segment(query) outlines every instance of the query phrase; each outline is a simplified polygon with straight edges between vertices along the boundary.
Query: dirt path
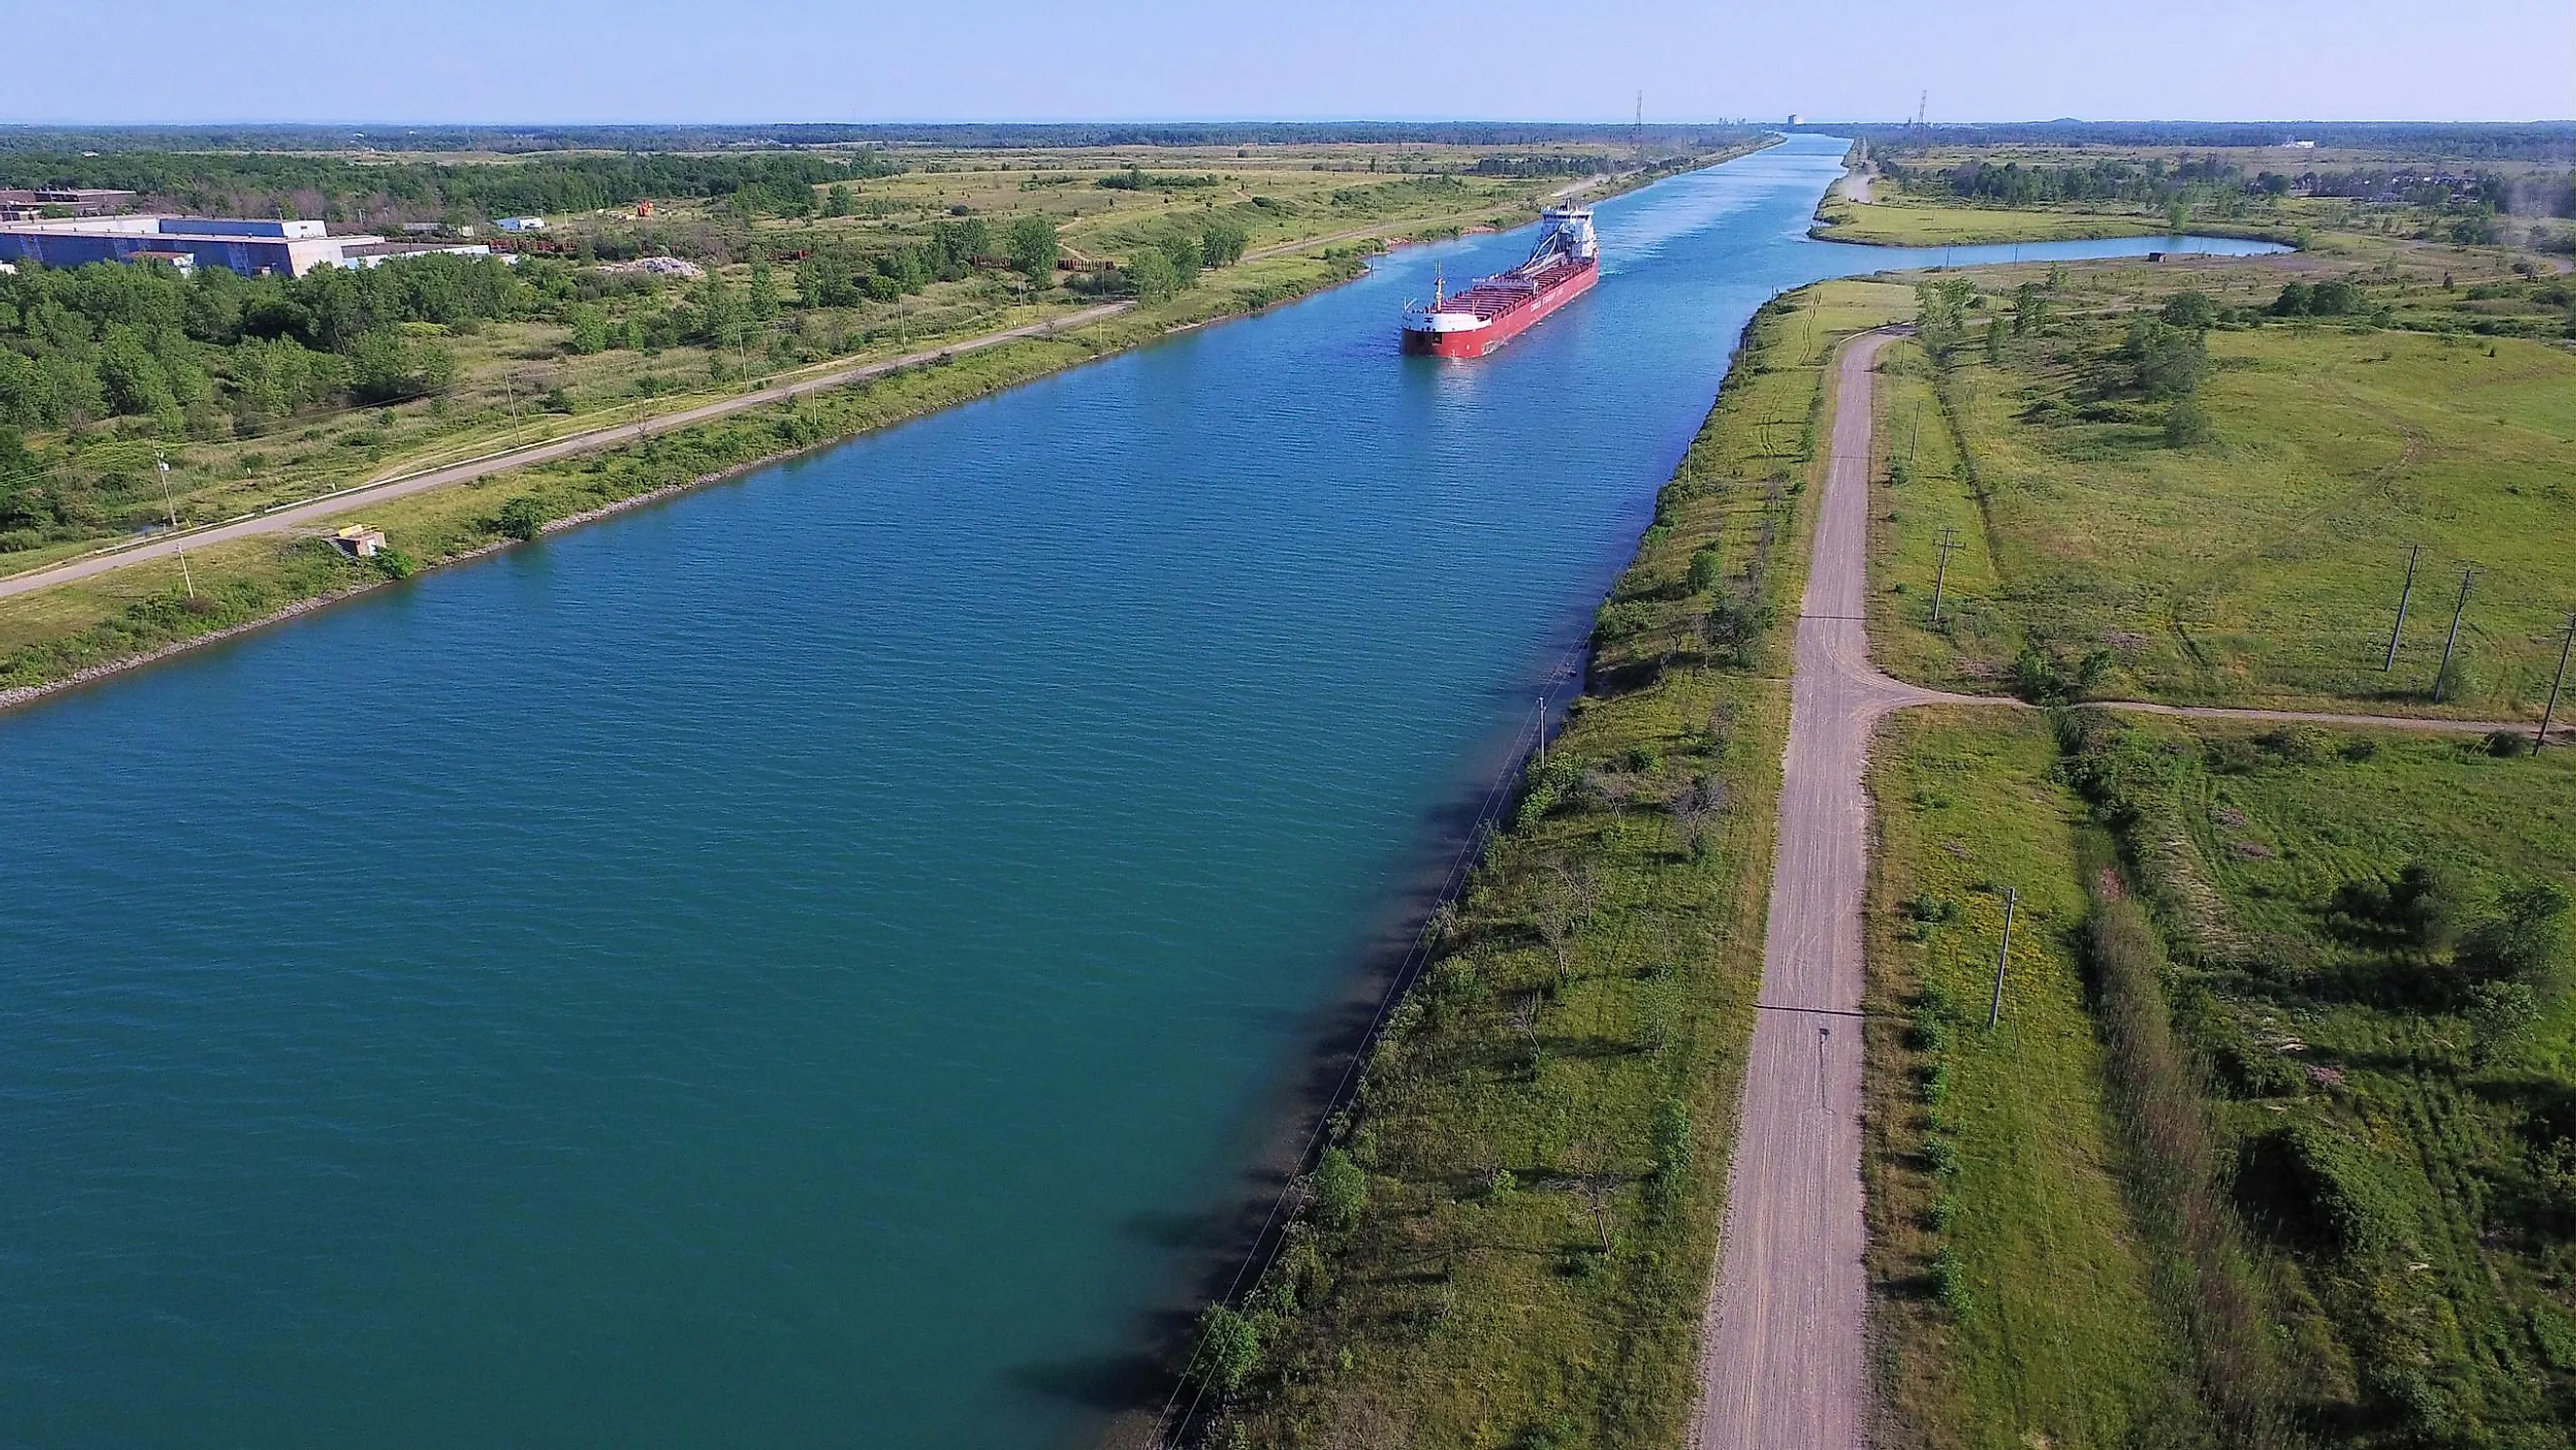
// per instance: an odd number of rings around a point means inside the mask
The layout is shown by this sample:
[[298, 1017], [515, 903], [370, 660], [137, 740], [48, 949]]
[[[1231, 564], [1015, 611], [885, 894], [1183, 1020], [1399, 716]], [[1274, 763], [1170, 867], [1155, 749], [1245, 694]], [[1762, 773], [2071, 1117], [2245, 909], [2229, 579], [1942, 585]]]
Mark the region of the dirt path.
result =
[[1867, 1302], [1860, 1167], [1862, 926], [1869, 832], [1863, 779], [1870, 737], [1880, 716], [1911, 704], [1987, 702], [1929, 691], [1894, 680], [1871, 665], [1864, 623], [1873, 364], [1889, 335], [1873, 334], [1851, 342], [1839, 362], [1831, 450], [1810, 575], [1796, 629], [1792, 705], [1759, 1002], [1729, 1186], [1717, 1281], [1703, 1332], [1703, 1396], [1693, 1443], [1705, 1450], [1856, 1450], [1864, 1443], [1869, 1384], [1863, 1337]]
[[243, 519], [196, 529], [0, 579], [0, 599], [88, 577], [144, 560], [173, 556], [181, 547], [201, 548], [232, 540], [292, 530], [371, 504], [611, 446], [904, 368], [1025, 338], [1051, 334], [1120, 314], [1133, 304], [1118, 302], [933, 348], [811, 376], [635, 422], [610, 425], [380, 483], [355, 487]]
[[[1891, 332], [1855, 337], [1838, 360], [1830, 451], [1809, 577], [1796, 629], [1792, 700], [1757, 1018], [1729, 1179], [1727, 1222], [1702, 1338], [1702, 1399], [1691, 1443], [1700, 1450], [1858, 1450], [1866, 1441], [1870, 1384], [1865, 1348], [1867, 1297], [1861, 1159], [1863, 918], [1871, 833], [1864, 779], [1872, 733], [1883, 715], [1920, 704], [2028, 708], [2013, 699], [1940, 693], [1888, 677], [1871, 663], [1865, 625], [1874, 363]], [[2194, 718], [2278, 721], [2460, 733], [2533, 728], [2529, 723], [2103, 702], [2103, 708]]]

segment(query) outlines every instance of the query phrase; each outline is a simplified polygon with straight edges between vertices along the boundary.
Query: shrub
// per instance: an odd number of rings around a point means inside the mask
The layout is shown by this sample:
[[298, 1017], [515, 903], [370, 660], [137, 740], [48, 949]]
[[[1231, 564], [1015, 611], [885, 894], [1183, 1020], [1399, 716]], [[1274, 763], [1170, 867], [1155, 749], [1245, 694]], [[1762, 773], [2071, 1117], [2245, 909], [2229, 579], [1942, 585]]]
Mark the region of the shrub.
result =
[[512, 497], [503, 503], [494, 520], [496, 528], [505, 535], [523, 541], [534, 540], [541, 533], [547, 518], [544, 506], [532, 495], [523, 494]]
[[1316, 1203], [1323, 1221], [1331, 1228], [1348, 1229], [1356, 1224], [1367, 1206], [1368, 1188], [1365, 1171], [1340, 1147], [1326, 1149], [1319, 1161], [1313, 1180]]
[[1692, 593], [1703, 593], [1714, 587], [1722, 577], [1722, 553], [1716, 545], [1708, 545], [1695, 550], [1690, 559], [1688, 575], [1688, 587]]
[[2318, 1229], [2343, 1252], [2354, 1255], [2382, 1254], [2398, 1246], [2411, 1228], [2411, 1214], [2404, 1193], [2390, 1181], [2389, 1171], [2369, 1149], [2329, 1124], [2310, 1120], [2282, 1130], [2278, 1144], [2282, 1162]]
[[1240, 1390], [1257, 1367], [1261, 1350], [1258, 1326], [1249, 1318], [1224, 1305], [1212, 1305], [1201, 1315], [1197, 1352], [1188, 1369], [1188, 1377], [1205, 1387], [1229, 1395]]
[[2570, 897], [2556, 885], [2535, 882], [2506, 891], [2498, 902], [2498, 912], [2463, 935], [2461, 953], [2464, 961], [2483, 977], [2521, 982], [2552, 996], [2561, 984], [2559, 980], [2567, 946]]
[[2542, 1017], [2538, 1000], [2530, 985], [2517, 981], [2476, 983], [2470, 990], [2467, 1016], [2474, 1034], [2476, 1057], [2484, 1063], [2516, 1047]]
[[2164, 423], [2164, 440], [2169, 447], [2184, 448], [2208, 442], [2214, 434], [2208, 411], [2193, 398], [2186, 397], [2177, 400], [2168, 407]]
[[2532, 739], [2516, 728], [2491, 732], [2484, 737], [2484, 748], [2489, 755], [2498, 758], [2517, 758], [2531, 752]]

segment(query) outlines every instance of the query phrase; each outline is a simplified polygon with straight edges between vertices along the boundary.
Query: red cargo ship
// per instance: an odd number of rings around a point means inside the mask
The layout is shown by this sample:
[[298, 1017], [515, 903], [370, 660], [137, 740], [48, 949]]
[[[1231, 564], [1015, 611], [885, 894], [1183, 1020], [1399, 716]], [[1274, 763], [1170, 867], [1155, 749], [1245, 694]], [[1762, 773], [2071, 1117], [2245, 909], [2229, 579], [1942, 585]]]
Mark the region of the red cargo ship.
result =
[[1589, 209], [1550, 208], [1543, 213], [1544, 233], [1528, 259], [1511, 270], [1481, 279], [1460, 294], [1444, 295], [1435, 282], [1435, 297], [1430, 306], [1408, 305], [1402, 327], [1405, 352], [1449, 357], [1479, 357], [1491, 352], [1590, 288], [1599, 277], [1598, 246]]

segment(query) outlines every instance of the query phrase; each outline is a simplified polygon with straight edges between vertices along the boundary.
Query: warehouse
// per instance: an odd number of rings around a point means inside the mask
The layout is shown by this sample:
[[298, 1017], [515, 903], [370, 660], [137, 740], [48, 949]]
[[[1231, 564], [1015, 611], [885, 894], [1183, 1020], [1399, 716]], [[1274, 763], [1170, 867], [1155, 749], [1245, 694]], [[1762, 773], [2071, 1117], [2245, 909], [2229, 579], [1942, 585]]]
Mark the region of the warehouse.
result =
[[74, 267], [99, 261], [173, 261], [177, 255], [191, 259], [182, 270], [217, 266], [243, 276], [273, 275], [302, 276], [321, 266], [371, 267], [387, 260], [433, 252], [466, 255], [490, 255], [490, 247], [480, 244], [401, 244], [373, 235], [332, 236], [321, 221], [206, 218], [145, 215], [0, 223], [0, 261], [35, 261], [51, 267]]

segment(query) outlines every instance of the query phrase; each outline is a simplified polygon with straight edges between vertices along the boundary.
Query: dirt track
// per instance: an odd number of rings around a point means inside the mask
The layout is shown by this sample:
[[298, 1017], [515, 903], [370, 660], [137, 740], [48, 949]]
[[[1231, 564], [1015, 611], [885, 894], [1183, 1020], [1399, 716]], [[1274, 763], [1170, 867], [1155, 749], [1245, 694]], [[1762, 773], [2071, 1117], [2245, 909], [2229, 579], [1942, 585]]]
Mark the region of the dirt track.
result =
[[1693, 1443], [1708, 1450], [1842, 1450], [1863, 1445], [1869, 1385], [1864, 1348], [1866, 1289], [1860, 1168], [1862, 937], [1868, 830], [1863, 780], [1870, 737], [1881, 715], [1913, 704], [1987, 702], [1925, 690], [1888, 678], [1870, 664], [1864, 624], [1872, 367], [1887, 335], [1856, 338], [1840, 359], [1830, 457], [1810, 574], [1796, 630], [1792, 712], [1765, 942], [1763, 979], [1730, 1181], [1718, 1278], [1703, 1334], [1703, 1397]]

